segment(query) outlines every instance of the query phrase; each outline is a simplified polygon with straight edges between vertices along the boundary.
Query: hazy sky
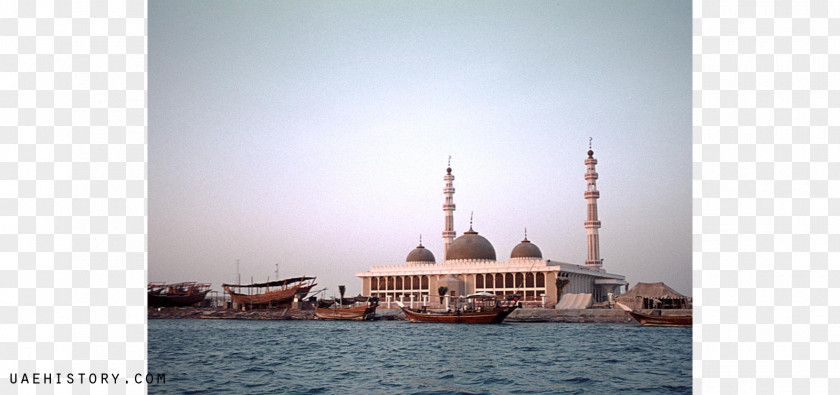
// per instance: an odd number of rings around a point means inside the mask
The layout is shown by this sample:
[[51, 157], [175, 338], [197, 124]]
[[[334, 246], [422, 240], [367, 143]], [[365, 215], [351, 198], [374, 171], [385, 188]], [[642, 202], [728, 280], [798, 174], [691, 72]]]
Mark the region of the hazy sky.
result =
[[402, 264], [420, 237], [440, 262], [443, 256], [443, 179], [449, 154], [455, 178], [455, 229], [460, 236], [469, 226], [470, 211], [475, 212], [474, 229], [493, 243], [499, 260], [506, 260], [527, 226], [528, 236], [548, 259], [580, 264], [586, 259], [584, 159], [592, 136], [598, 173], [601, 256], [608, 272], [623, 274], [630, 283], [663, 281], [683, 293], [691, 293], [691, 1], [559, 1], [555, 2], [331, 1], [150, 1], [148, 10], [149, 144], [149, 281], [201, 281], [219, 284], [236, 280], [236, 259], [240, 259], [242, 281], [274, 279], [275, 264], [280, 264], [280, 278], [309, 274], [333, 294], [342, 283], [353, 296], [361, 290], [356, 274], [374, 265]]

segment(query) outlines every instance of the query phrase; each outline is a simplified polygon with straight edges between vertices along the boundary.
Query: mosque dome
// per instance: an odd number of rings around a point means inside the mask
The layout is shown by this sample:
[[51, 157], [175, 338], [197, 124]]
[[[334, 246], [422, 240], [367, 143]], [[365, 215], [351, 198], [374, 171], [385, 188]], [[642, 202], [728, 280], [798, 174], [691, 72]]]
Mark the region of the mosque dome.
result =
[[406, 259], [406, 262], [424, 262], [433, 263], [435, 262], [435, 258], [432, 252], [424, 247], [421, 243], [413, 250], [409, 253]]
[[491, 243], [485, 238], [474, 231], [471, 226], [470, 230], [454, 240], [447, 251], [446, 260], [470, 259], [481, 260], [496, 260], [496, 255], [495, 250]]
[[542, 258], [541, 250], [534, 244], [529, 241], [526, 237], [522, 242], [515, 246], [511, 253], [511, 259], [518, 258]]

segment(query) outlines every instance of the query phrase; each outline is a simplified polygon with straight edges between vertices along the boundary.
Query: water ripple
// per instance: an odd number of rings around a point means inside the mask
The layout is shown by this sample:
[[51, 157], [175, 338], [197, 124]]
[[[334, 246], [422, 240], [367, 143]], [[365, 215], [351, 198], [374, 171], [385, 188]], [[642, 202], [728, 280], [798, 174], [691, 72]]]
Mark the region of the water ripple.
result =
[[333, 394], [337, 393], [406, 394], [453, 394], [614, 393], [618, 392], [684, 394], [691, 393], [692, 336], [690, 328], [647, 328], [635, 325], [526, 323], [484, 326], [433, 324], [414, 324], [403, 322], [253, 321], [205, 320], [149, 320], [149, 371], [166, 374], [166, 383], [148, 386], [149, 394], [166, 393]]

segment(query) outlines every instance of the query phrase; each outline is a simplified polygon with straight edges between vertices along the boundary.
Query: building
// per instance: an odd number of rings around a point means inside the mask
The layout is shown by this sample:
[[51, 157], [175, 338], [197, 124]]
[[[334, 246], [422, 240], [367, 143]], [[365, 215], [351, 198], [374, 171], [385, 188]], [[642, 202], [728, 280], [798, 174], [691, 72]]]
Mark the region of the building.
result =
[[598, 231], [601, 225], [597, 213], [597, 200], [600, 196], [596, 186], [598, 175], [594, 167], [597, 163], [590, 145], [584, 178], [586, 182], [585, 198], [587, 202], [587, 218], [584, 224], [587, 234], [587, 258], [583, 266], [544, 258], [539, 247], [527, 238], [527, 233], [522, 241], [511, 250], [509, 259], [501, 261], [497, 260], [496, 250], [490, 242], [473, 229], [471, 218], [470, 229], [456, 239], [453, 227], [455, 206], [452, 168], [446, 168], [443, 209], [445, 217], [443, 236], [445, 247], [443, 263], [437, 263], [433, 253], [420, 244], [408, 254], [404, 264], [373, 266], [366, 272], [356, 273], [362, 282], [362, 295], [377, 296], [383, 300], [397, 300], [421, 302], [437, 300], [439, 287], [446, 286], [451, 297], [480, 292], [489, 292], [500, 296], [518, 294], [527, 302], [538, 305], [553, 306], [566, 294], [589, 294], [594, 302], [606, 301], [609, 293], [616, 293], [625, 283], [624, 276], [607, 273], [603, 268], [603, 261], [600, 257]]

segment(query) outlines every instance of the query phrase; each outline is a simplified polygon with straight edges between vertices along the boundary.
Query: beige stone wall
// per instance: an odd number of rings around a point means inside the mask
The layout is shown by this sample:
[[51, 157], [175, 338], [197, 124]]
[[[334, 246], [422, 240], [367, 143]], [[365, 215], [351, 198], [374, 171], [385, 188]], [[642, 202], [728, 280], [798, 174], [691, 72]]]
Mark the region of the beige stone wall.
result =
[[[442, 285], [448, 287], [448, 294], [452, 295], [454, 291], [454, 294], [456, 296], [466, 295], [466, 289], [464, 279], [465, 275], [455, 275], [451, 277], [447, 276], [441, 276], [438, 280], [438, 287]], [[434, 287], [434, 294], [437, 294], [437, 287]]]
[[546, 299], [546, 305], [552, 305], [557, 303], [557, 295], [556, 286], [557, 272], [548, 272], [545, 279], [546, 283], [546, 293], [545, 291]]
[[364, 295], [370, 295], [371, 293], [371, 278], [362, 278], [362, 289], [361, 294]]
[[464, 282], [465, 286], [464, 293], [465, 294], [467, 295], [475, 293], [475, 274], [464, 274], [466, 275], [459, 276]]

